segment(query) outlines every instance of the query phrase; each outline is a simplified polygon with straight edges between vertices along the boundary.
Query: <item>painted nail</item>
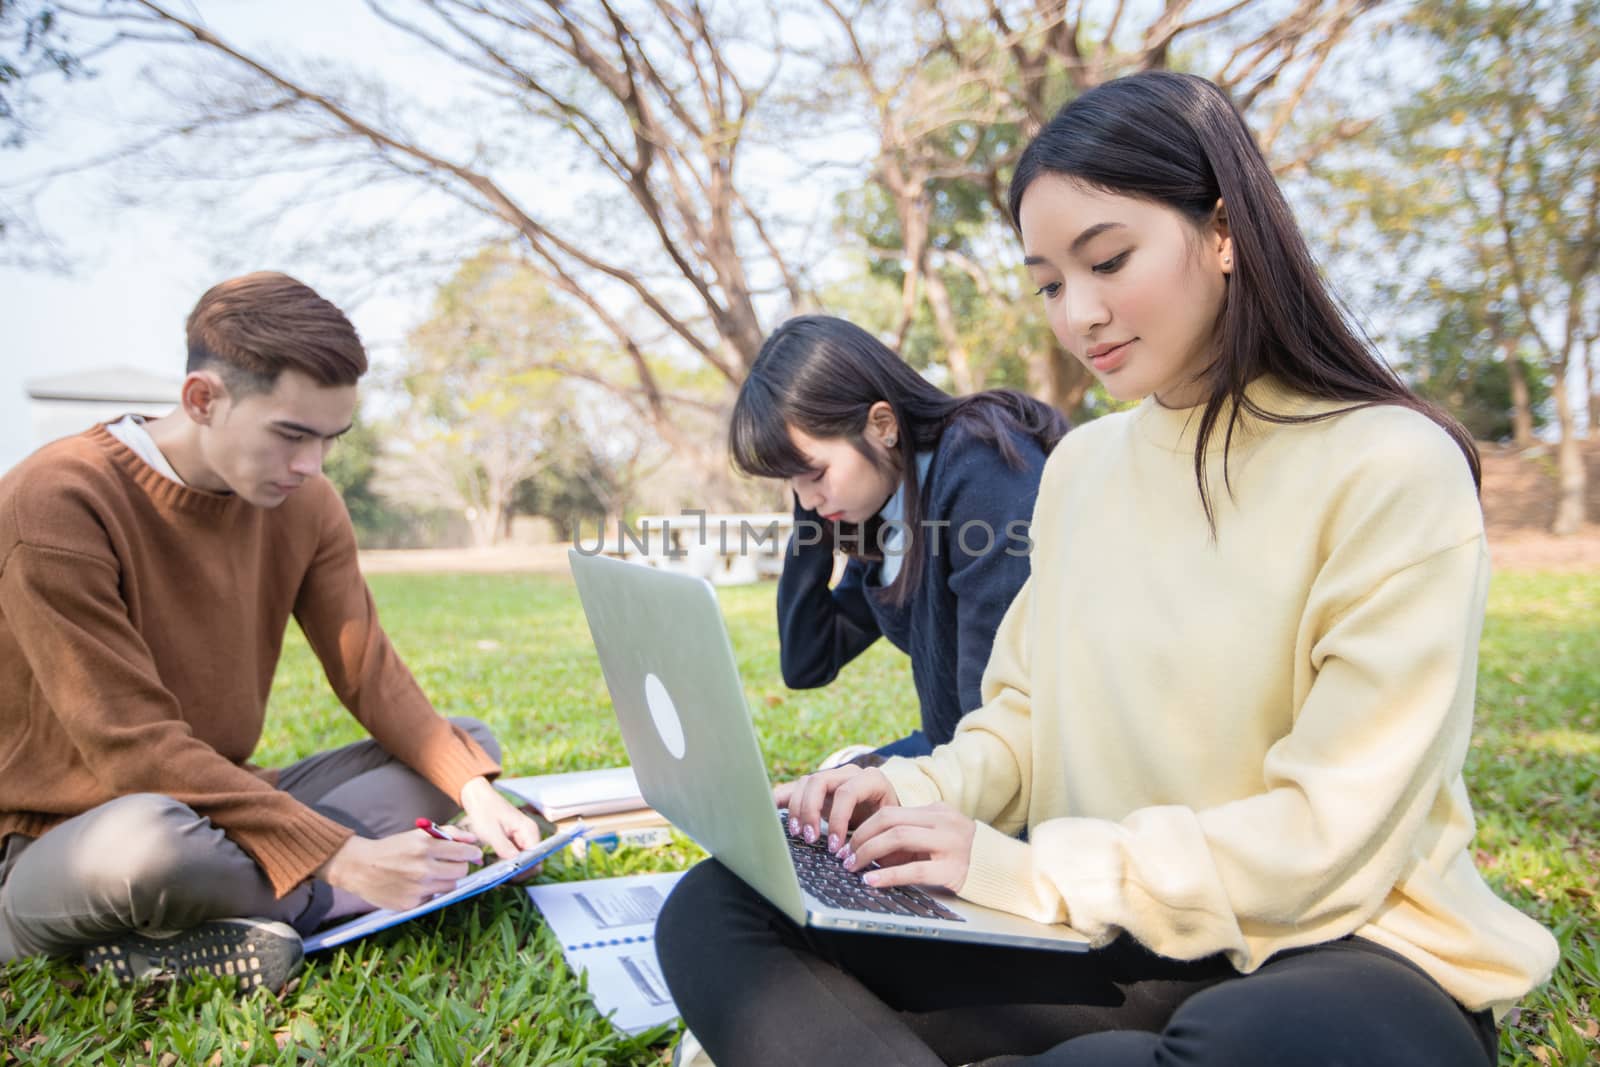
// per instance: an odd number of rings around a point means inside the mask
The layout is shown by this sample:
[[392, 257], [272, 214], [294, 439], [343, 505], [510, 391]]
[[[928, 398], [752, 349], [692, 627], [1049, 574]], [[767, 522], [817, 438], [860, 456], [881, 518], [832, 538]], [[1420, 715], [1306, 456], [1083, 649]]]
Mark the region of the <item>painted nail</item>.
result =
[[841, 861], [846, 868], [853, 868], [856, 858], [853, 850], [847, 847], [840, 855]]
[[836, 854], [840, 851], [841, 843], [837, 834], [829, 836], [828, 847], [830, 852]]
[[808, 825], [803, 828], [802, 835], [805, 841], [809, 844], [815, 843], [817, 832], [815, 828]]
[[862, 877], [863, 882], [870, 886], [876, 886], [880, 877], [877, 871], [865, 873]]
[[795, 817], [790, 817], [788, 824], [788, 831], [791, 836], [797, 835], [799, 832], [799, 820]]

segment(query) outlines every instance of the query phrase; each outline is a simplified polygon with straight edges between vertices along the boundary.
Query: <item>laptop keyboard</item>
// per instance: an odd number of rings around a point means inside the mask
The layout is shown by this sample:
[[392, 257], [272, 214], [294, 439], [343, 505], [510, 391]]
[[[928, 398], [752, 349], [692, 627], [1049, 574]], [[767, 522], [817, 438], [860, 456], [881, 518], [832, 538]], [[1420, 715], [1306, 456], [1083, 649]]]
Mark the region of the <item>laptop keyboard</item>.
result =
[[964, 923], [964, 918], [941, 904], [927, 893], [917, 888], [904, 886], [877, 888], [864, 884], [859, 873], [850, 872], [822, 843], [808, 844], [801, 838], [786, 835], [792, 860], [802, 887], [829, 905], [842, 909]]

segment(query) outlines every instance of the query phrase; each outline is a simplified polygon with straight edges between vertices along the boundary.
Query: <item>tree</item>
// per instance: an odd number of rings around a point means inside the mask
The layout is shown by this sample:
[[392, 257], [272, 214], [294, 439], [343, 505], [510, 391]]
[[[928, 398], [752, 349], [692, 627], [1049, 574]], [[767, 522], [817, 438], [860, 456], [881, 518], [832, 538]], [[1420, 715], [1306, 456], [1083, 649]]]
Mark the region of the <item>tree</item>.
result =
[[1507, 330], [1503, 318], [1487, 305], [1480, 290], [1449, 292], [1436, 287], [1428, 298], [1439, 314], [1432, 327], [1420, 336], [1401, 338], [1402, 367], [1418, 393], [1451, 411], [1478, 441], [1511, 441], [1523, 449], [1535, 443], [1534, 431], [1544, 425], [1543, 411], [1550, 393], [1542, 375], [1536, 373], [1540, 354]]
[[[1366, 176], [1354, 196], [1375, 224], [1374, 234], [1388, 262], [1416, 265], [1409, 283], [1394, 288], [1402, 315], [1416, 302], [1431, 310], [1419, 333], [1448, 327], [1448, 316], [1463, 306], [1459, 294], [1475, 294], [1466, 303], [1502, 364], [1514, 402], [1517, 441], [1532, 443], [1532, 403], [1542, 383], [1523, 381], [1524, 352], [1533, 352], [1559, 429], [1557, 533], [1573, 533], [1584, 521], [1585, 480], [1572, 387], [1600, 320], [1600, 113], [1600, 6], [1595, 0], [1453, 0], [1419, 7], [1409, 17], [1410, 32], [1438, 71], [1407, 106], [1396, 110], [1374, 155], [1358, 172]], [[1432, 301], [1439, 292], [1459, 295], [1442, 306]]]
[[641, 483], [663, 465], [670, 456], [646, 429], [614, 408], [581, 402], [573, 404], [558, 418], [550, 463], [540, 473], [518, 485], [513, 502], [516, 513], [547, 517], [563, 536], [573, 536], [583, 521], [596, 521], [602, 533], [615, 528], [637, 504]]
[[[1263, 136], [1278, 141], [1334, 49], [1373, 0], [1238, 0], [1206, 13], [1172, 0], [1142, 25], [1122, 4], [1101, 9], [1049, 0], [933, 0], [909, 7], [881, 1], [795, 10], [680, 0], [367, 0], [374, 15], [471, 77], [477, 93], [440, 124], [397, 86], [368, 86], [338, 74], [338, 65], [262, 55], [161, 0], [111, 0], [76, 16], [135, 47], [209, 56], [190, 87], [169, 76], [172, 143], [206, 139], [206, 149], [181, 161], [183, 173], [255, 179], [279, 167], [320, 174], [363, 192], [385, 180], [423, 192], [457, 211], [449, 222], [427, 212], [429, 232], [468, 230], [475, 241], [517, 239], [522, 254], [549, 286], [574, 300], [625, 356], [626, 373], [600, 384], [641, 402], [659, 434], [689, 455], [701, 449], [674, 418], [684, 407], [666, 391], [648, 351], [698, 364], [722, 380], [724, 395], [740, 382], [774, 316], [809, 304], [818, 257], [807, 248], [806, 221], [769, 208], [807, 175], [796, 149], [826, 145], [842, 100], [875, 139], [870, 161], [845, 160], [845, 173], [860, 174], [864, 162], [894, 198], [905, 270], [895, 336], [905, 338], [919, 301], [925, 302], [957, 388], [981, 385], [960, 320], [958, 286], [997, 289], [972, 269], [1006, 226], [998, 214], [982, 215], [982, 241], [933, 234], [931, 211], [946, 196], [999, 204], [1003, 176], [1029, 130], [1072, 92], [1123, 71], [1168, 65], [1188, 40], [1216, 40], [1213, 68], [1242, 101], [1267, 115]], [[1083, 372], [1052, 348], [1034, 374], [1055, 397], [1082, 396]], [[598, 191], [573, 203], [527, 175], [581, 174]], [[840, 31], [803, 50], [790, 42], [815, 40], [818, 12]], [[769, 105], [781, 90], [788, 112]]]
[[[33, 85], [41, 78], [56, 76], [67, 79], [90, 75], [85, 56], [77, 54], [62, 27], [58, 5], [27, 0], [0, 0], [0, 151], [22, 148], [35, 130]], [[4, 259], [27, 265], [38, 265], [52, 260], [39, 252], [42, 237], [26, 205], [9, 202], [0, 198], [0, 243], [5, 245]], [[18, 249], [24, 243], [35, 245], [30, 249]]]
[[335, 443], [323, 464], [323, 472], [340, 493], [357, 533], [358, 542], [364, 542], [367, 534], [383, 524], [386, 511], [385, 502], [373, 487], [379, 449], [378, 436], [373, 427], [358, 411], [350, 430]]
[[[424, 106], [407, 104], [392, 87], [361, 87], [307, 64], [269, 58], [221, 37], [195, 16], [154, 0], [109, 0], [99, 11], [76, 11], [79, 18], [143, 48], [195, 48], [215, 60], [213, 70], [233, 79], [232, 92], [220, 91], [213, 77], [170, 102], [181, 118], [168, 126], [173, 137], [233, 137], [235, 172], [259, 176], [264, 164], [349, 172], [354, 167], [437, 194], [498, 228], [487, 237], [517, 236], [528, 268], [579, 304], [626, 356], [630, 379], [601, 383], [639, 398], [662, 434], [674, 435], [668, 399], [645, 352], [660, 329], [676, 348], [736, 385], [764, 337], [757, 299], [762, 287], [776, 284], [800, 300], [800, 282], [736, 178], [748, 120], [767, 85], [772, 57], [754, 65], [728, 57], [739, 37], [719, 29], [701, 5], [648, 0], [620, 9], [609, 0], [524, 2], [520, 0], [368, 0], [376, 17], [471, 73], [482, 91], [473, 125], [501, 132], [493, 145], [458, 137], [458, 127], [428, 120]], [[525, 174], [546, 172], [568, 165], [602, 177], [607, 194], [574, 213]], [[212, 150], [185, 163], [200, 172], [222, 164]]]
[[[1016, 302], [1027, 292], [1010, 236], [1005, 201], [1007, 174], [1030, 135], [1070, 98], [1114, 76], [1174, 66], [1209, 73], [1247, 112], [1259, 114], [1258, 140], [1283, 173], [1296, 171], [1329, 146], [1362, 132], [1368, 121], [1345, 116], [1297, 139], [1292, 121], [1336, 49], [1376, 0], [1307, 0], [1290, 8], [1261, 0], [1242, 0], [1214, 10], [1197, 11], [1187, 2], [1169, 3], [1147, 24], [1128, 17], [1123, 3], [1110, 9], [1050, 0], [975, 4], [938, 0], [912, 8], [863, 0], [845, 7], [840, 0], [817, 0], [840, 43], [817, 52], [817, 64], [845, 85], [823, 98], [836, 113], [859, 112], [858, 125], [874, 131], [877, 147], [870, 174], [878, 195], [852, 197], [853, 220], [879, 275], [898, 284], [898, 311], [886, 332], [903, 348], [925, 306], [955, 390], [965, 392], [1004, 380], [986, 378], [963, 323], [961, 294]], [[1024, 324], [1007, 336], [981, 333], [986, 349], [1021, 353], [1032, 390], [1070, 413], [1082, 414], [1091, 376], [1052, 342]]]
[[383, 497], [375, 487], [385, 428], [358, 411], [353, 427], [332, 448], [324, 464], [324, 473], [341, 494], [355, 530], [358, 545], [363, 548], [400, 548], [423, 547], [436, 543], [449, 516], [437, 510], [421, 510], [400, 505]]
[[549, 464], [556, 428], [569, 396], [564, 377], [551, 368], [563, 362], [580, 369], [594, 358], [595, 345], [578, 314], [558, 300], [535, 271], [499, 249], [487, 250], [465, 264], [438, 293], [432, 317], [412, 333], [402, 385], [411, 404], [401, 416], [379, 462], [376, 486], [381, 495], [403, 506], [447, 508], [467, 520], [475, 547], [488, 547], [503, 539], [515, 489]]
[[23, 3], [18, 0], [0, 0], [0, 148], [19, 148], [30, 131], [25, 112], [32, 98], [27, 83], [30, 78], [53, 73], [69, 78], [85, 72], [83, 61], [69, 50], [62, 38], [57, 9], [49, 4]]

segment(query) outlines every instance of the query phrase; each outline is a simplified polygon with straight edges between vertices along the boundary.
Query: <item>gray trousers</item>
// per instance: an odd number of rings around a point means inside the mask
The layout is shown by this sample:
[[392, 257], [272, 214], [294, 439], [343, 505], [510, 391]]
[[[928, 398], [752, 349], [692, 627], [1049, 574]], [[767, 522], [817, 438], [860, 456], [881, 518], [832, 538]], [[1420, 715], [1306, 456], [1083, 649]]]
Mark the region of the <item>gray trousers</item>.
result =
[[[317, 927], [333, 901], [331, 886], [312, 878], [278, 899], [255, 861], [210, 821], [182, 803], [160, 794], [132, 794], [113, 800], [55, 826], [37, 839], [13, 833], [0, 846], [0, 963], [31, 955], [69, 955], [127, 932], [182, 929], [212, 918], [246, 916], [282, 920], [306, 934]], [[458, 800], [447, 796], [369, 739], [309, 757], [282, 770], [277, 786], [311, 808], [366, 837], [381, 837], [413, 828], [418, 816], [444, 822], [460, 811]], [[473, 718], [452, 718], [498, 762], [500, 749], [487, 727]]]

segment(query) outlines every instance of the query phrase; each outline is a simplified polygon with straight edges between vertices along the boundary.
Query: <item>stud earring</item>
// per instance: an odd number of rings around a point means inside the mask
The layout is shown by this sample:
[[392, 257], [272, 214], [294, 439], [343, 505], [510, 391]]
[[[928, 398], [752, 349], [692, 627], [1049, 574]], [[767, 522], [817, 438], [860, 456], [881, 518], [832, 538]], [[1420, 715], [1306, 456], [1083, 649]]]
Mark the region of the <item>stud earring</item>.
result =
[[897, 437], [891, 435], [885, 438], [885, 445], [888, 447], [894, 447], [897, 442]]

